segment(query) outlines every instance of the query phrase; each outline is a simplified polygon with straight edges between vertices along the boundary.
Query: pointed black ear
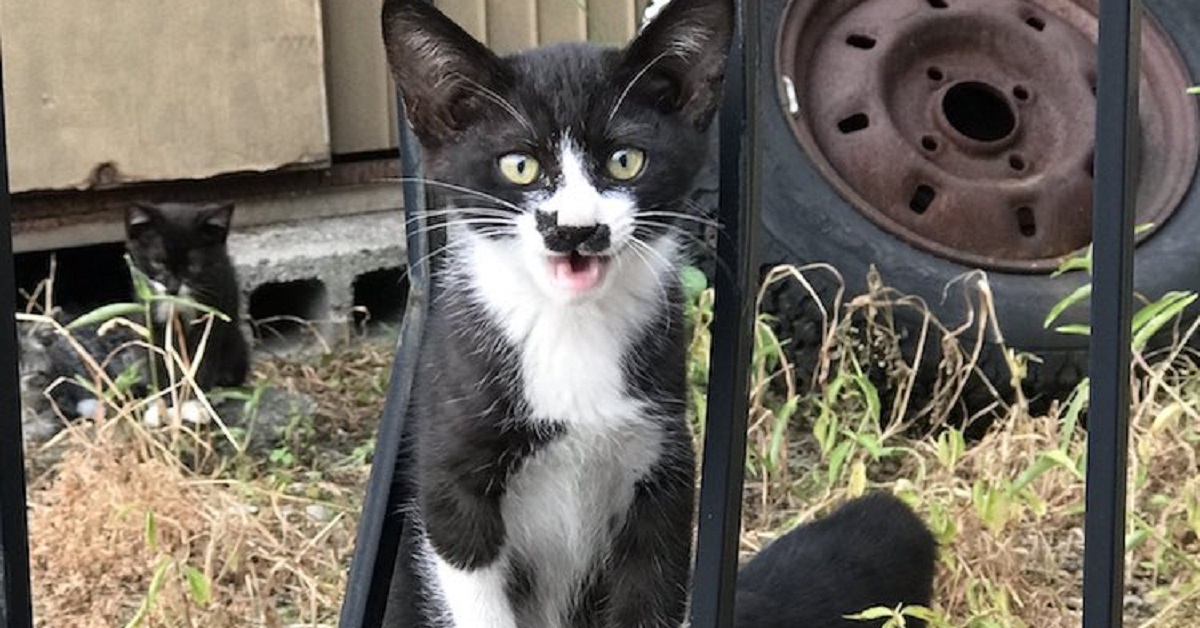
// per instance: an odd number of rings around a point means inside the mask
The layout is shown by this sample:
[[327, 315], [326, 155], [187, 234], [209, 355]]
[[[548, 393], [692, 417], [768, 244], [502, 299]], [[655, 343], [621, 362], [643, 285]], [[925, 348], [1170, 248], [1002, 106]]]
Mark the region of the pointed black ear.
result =
[[707, 129], [722, 98], [725, 67], [736, 19], [735, 0], [673, 0], [654, 18], [625, 50], [621, 68], [621, 76], [630, 86], [630, 94], [640, 94], [667, 110], [678, 112], [699, 130]]
[[234, 207], [233, 203], [219, 203], [205, 207], [201, 216], [201, 229], [205, 236], [211, 240], [223, 242], [227, 239], [231, 224]]
[[147, 230], [159, 216], [159, 210], [155, 205], [141, 202], [136, 202], [126, 208], [125, 217], [126, 239], [135, 240]]
[[403, 97], [409, 119], [418, 137], [427, 148], [439, 145], [476, 120], [483, 108], [496, 105], [497, 94], [511, 85], [508, 70], [495, 54], [428, 3], [418, 0], [386, 0], [382, 15], [383, 36], [390, 68]]

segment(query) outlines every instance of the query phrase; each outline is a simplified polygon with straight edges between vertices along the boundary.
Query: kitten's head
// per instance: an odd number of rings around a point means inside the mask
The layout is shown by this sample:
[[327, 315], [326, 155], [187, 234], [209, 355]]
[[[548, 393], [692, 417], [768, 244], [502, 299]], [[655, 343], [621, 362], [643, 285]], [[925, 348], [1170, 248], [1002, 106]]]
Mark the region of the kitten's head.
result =
[[467, 239], [514, 246], [527, 270], [548, 294], [571, 300], [601, 295], [616, 267], [654, 263], [670, 235], [705, 157], [708, 129], [721, 98], [724, 68], [734, 22], [734, 0], [675, 0], [623, 50], [580, 44], [558, 45], [500, 58], [424, 1], [387, 0], [383, 13], [383, 29], [390, 65], [402, 93], [410, 121], [425, 150], [425, 174], [443, 204], [461, 209], [451, 219], [468, 228]]
[[125, 217], [126, 245], [134, 264], [153, 282], [156, 289], [167, 294], [176, 295], [187, 292], [186, 288], [197, 289], [209, 284], [208, 272], [214, 265], [227, 263], [226, 243], [234, 207], [231, 203], [202, 204], [170, 203], [155, 204], [137, 203], [127, 208]]

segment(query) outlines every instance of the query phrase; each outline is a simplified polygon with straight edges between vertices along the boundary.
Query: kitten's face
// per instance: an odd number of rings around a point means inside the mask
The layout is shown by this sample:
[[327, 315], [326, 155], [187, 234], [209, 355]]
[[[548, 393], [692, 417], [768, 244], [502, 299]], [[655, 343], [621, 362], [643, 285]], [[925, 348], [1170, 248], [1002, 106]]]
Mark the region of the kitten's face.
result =
[[706, 131], [718, 102], [733, 16], [731, 0], [677, 0], [624, 51], [577, 44], [535, 50], [501, 60], [423, 2], [389, 0], [384, 9], [384, 31], [391, 61], [415, 130], [426, 150], [426, 174], [442, 205], [460, 208], [450, 219], [470, 229], [469, 237], [514, 241], [527, 270], [546, 292], [569, 299], [599, 296], [609, 282], [611, 267], [654, 260], [654, 243], [672, 232], [671, 214], [679, 214], [707, 147]]
[[232, 204], [199, 204], [165, 203], [156, 205], [139, 204], [129, 207], [126, 212], [126, 245], [134, 263], [153, 283], [153, 287], [162, 294], [185, 295], [205, 286], [206, 269], [226, 256], [225, 245], [233, 210]]

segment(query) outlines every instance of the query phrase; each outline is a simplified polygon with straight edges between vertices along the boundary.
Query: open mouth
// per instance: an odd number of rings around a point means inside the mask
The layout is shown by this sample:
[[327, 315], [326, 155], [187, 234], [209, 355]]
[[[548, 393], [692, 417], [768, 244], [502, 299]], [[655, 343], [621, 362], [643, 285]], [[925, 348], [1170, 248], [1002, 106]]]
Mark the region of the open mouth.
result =
[[592, 290], [602, 282], [610, 259], [605, 256], [584, 255], [575, 252], [564, 255], [555, 255], [547, 258], [547, 264], [551, 279], [555, 286], [574, 294], [584, 294]]

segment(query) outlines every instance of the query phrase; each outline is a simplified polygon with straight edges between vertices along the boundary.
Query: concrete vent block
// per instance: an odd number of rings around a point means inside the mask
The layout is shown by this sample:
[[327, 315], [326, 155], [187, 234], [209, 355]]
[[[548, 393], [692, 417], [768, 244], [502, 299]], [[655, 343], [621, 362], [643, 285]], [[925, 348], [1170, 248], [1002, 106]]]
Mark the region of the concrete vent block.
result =
[[355, 329], [361, 334], [367, 335], [396, 328], [402, 320], [407, 302], [408, 288], [408, 277], [405, 267], [397, 266], [364, 273], [356, 278], [353, 285], [353, 320]]
[[[308, 328], [320, 330], [320, 338], [310, 333], [302, 336], [309, 348], [327, 347], [349, 339], [360, 305], [367, 313], [366, 320], [386, 319], [388, 309], [403, 309], [403, 301], [388, 300], [396, 292], [405, 293], [403, 286], [397, 287], [406, 257], [403, 213], [397, 209], [367, 213], [297, 221], [235, 231], [230, 235], [229, 246], [241, 282], [246, 312], [251, 318], [261, 318], [264, 312], [280, 320], [279, 316], [306, 317], [313, 322]], [[259, 336], [265, 341], [278, 334], [265, 330]]]
[[330, 301], [328, 291], [324, 283], [316, 279], [308, 279], [264, 284], [251, 291], [248, 308], [253, 333], [260, 346], [268, 351], [288, 350], [322, 340], [324, 335], [328, 333], [326, 326], [330, 318]]

